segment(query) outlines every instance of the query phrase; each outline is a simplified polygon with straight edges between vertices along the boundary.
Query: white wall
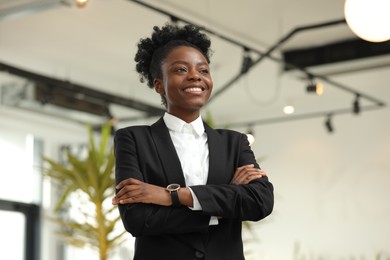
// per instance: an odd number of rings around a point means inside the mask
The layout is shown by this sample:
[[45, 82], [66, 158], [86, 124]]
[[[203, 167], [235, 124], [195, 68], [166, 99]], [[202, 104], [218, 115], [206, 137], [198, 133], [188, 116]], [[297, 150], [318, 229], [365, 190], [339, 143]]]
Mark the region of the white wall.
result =
[[[273, 214], [263, 222], [255, 225], [260, 242], [254, 245], [258, 252], [253, 259], [390, 259], [390, 253], [390, 118], [390, 108], [365, 112], [359, 115], [344, 115], [336, 116], [333, 121], [335, 132], [329, 135], [326, 131], [323, 118], [259, 126], [255, 129], [256, 139], [253, 148], [258, 156], [267, 156], [262, 163], [275, 187], [275, 206]], [[380, 252], [381, 258], [375, 258]], [[252, 243], [248, 247], [254, 247]]]

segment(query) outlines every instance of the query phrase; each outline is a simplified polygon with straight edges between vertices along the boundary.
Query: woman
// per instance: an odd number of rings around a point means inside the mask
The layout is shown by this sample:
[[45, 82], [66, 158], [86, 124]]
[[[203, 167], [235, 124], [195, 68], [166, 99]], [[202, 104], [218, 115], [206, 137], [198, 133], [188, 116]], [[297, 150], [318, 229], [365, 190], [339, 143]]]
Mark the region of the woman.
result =
[[213, 84], [209, 69], [210, 39], [198, 28], [191, 25], [181, 27], [166, 25], [161, 28], [155, 27], [151, 37], [140, 40], [135, 58], [137, 71], [143, 80], [159, 94], [166, 109], [164, 116], [151, 126], [132, 126], [118, 130], [115, 135], [115, 143], [117, 195], [113, 198], [113, 204], [118, 204], [124, 227], [136, 238], [134, 259], [139, 260], [172, 259], [184, 260], [193, 259], [209, 259], [213, 260], [244, 259], [241, 231], [241, 221], [257, 221], [264, 218], [273, 211], [273, 187], [263, 170], [258, 165], [245, 135], [231, 130], [214, 130], [202, 121], [200, 110], [206, 103], [211, 95]]

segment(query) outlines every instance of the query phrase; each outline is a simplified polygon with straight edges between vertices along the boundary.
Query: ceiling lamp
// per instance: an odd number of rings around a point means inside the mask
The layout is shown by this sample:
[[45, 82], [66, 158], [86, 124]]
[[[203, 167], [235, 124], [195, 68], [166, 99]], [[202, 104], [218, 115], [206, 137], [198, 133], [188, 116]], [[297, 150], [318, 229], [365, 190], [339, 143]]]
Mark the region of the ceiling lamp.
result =
[[311, 76], [310, 79], [309, 83], [306, 88], [307, 92], [311, 93], [315, 93], [319, 96], [323, 95], [324, 91], [324, 85], [318, 82], [315, 82], [315, 81]]
[[327, 117], [326, 121], [325, 122], [325, 126], [328, 132], [331, 133], [334, 131], [333, 125], [332, 122], [332, 116], [330, 113]]
[[307, 92], [311, 92], [315, 93], [320, 96], [321, 95], [323, 95], [324, 91], [324, 86], [320, 83], [317, 83], [313, 84], [309, 84], [307, 87]]
[[355, 114], [359, 114], [361, 110], [360, 105], [360, 95], [358, 94], [356, 94], [356, 97], [353, 103], [353, 113]]
[[89, 0], [75, 0], [75, 2], [78, 7], [82, 7], [86, 6]]
[[344, 10], [345, 18], [347, 23], [350, 28], [356, 35], [364, 40], [372, 42], [382, 42], [390, 40], [390, 0], [346, 0], [345, 3]]
[[287, 105], [283, 107], [283, 112], [286, 114], [293, 114], [295, 111], [295, 107], [292, 105]]
[[242, 60], [241, 74], [245, 74], [249, 71], [253, 64], [253, 61], [250, 54], [250, 50], [248, 48], [244, 48], [243, 61]]

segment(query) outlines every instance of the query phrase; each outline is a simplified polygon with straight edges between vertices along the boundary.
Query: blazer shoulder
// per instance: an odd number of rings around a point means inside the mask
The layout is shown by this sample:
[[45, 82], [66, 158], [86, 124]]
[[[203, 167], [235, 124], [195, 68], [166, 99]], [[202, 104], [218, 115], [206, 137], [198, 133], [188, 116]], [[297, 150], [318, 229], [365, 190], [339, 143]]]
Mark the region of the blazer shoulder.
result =
[[244, 134], [240, 132], [235, 130], [229, 129], [214, 129], [214, 131], [216, 131], [221, 134], [232, 135], [241, 135]]
[[144, 134], [150, 132], [150, 126], [146, 125], [138, 125], [134, 126], [130, 126], [118, 129], [119, 130], [116, 130], [114, 135], [115, 137], [120, 136], [133, 135], [137, 135]]
[[244, 134], [235, 130], [227, 129], [211, 129], [210, 127], [211, 131], [213, 131], [217, 134], [223, 137], [232, 138], [241, 138]]
[[130, 132], [139, 131], [143, 131], [150, 128], [150, 126], [148, 125], [136, 125], [132, 126], [129, 126], [121, 128], [115, 131], [118, 132]]

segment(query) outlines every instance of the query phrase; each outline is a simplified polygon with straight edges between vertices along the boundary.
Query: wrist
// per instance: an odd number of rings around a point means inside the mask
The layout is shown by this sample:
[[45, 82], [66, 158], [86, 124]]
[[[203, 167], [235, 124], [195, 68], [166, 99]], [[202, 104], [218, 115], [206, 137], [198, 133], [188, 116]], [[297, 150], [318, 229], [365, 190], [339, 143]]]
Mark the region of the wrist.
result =
[[179, 192], [180, 188], [181, 188], [179, 184], [170, 184], [166, 187], [166, 191], [168, 191], [170, 195], [171, 199], [172, 206], [175, 207], [180, 207], [181, 205], [179, 197]]
[[182, 187], [178, 192], [179, 197], [180, 201], [181, 204], [188, 207], [193, 207], [193, 200], [190, 189], [186, 187]]

